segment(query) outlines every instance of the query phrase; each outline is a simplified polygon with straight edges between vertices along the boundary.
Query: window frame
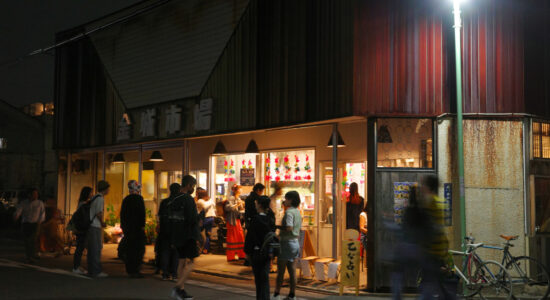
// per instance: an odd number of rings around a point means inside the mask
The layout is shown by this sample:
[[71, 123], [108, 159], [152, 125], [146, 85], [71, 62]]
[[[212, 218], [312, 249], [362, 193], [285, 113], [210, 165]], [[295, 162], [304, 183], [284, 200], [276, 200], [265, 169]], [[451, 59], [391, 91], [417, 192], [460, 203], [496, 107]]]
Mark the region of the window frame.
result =
[[[437, 132], [437, 118], [433, 117], [405, 117], [393, 116], [391, 117], [379, 117], [375, 119], [374, 126], [374, 138], [375, 144], [374, 149], [375, 167], [375, 171], [407, 172], [426, 172], [430, 173], [436, 171], [437, 171], [438, 160], [437, 149], [438, 151], [437, 143], [438, 145]], [[432, 168], [422, 167], [378, 167], [378, 153], [379, 149], [378, 144], [379, 144], [378, 140], [379, 120], [383, 119], [385, 120], [394, 119], [415, 119], [413, 120], [427, 119], [431, 121], [432, 125]]]
[[[550, 125], [550, 120], [536, 119], [532, 119], [531, 124], [531, 148], [530, 150], [532, 154], [532, 158], [533, 160], [544, 161], [550, 161], [550, 156], [548, 157], [544, 157], [543, 138], [543, 132], [542, 125], [547, 123], [549, 127]], [[540, 130], [538, 136], [539, 137], [538, 142], [540, 156], [536, 156], [535, 153], [535, 141], [536, 137], [534, 129], [536, 123], [540, 124]], [[549, 136], [550, 138], [550, 133]]]

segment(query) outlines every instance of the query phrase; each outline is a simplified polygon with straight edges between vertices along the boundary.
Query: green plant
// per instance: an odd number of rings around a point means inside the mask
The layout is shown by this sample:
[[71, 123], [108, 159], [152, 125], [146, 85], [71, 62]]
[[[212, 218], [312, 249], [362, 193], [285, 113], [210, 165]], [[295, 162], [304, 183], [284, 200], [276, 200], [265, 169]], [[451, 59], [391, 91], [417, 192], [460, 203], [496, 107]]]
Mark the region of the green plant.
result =
[[146, 209], [146, 218], [145, 229], [146, 243], [148, 244], [152, 244], [155, 242], [157, 235], [156, 229], [157, 227], [157, 222], [156, 218], [154, 218], [150, 209]]
[[108, 204], [106, 208], [106, 212], [107, 212], [106, 216], [105, 221], [108, 226], [115, 226], [116, 223], [120, 223], [120, 218], [115, 212], [114, 205], [112, 204]]

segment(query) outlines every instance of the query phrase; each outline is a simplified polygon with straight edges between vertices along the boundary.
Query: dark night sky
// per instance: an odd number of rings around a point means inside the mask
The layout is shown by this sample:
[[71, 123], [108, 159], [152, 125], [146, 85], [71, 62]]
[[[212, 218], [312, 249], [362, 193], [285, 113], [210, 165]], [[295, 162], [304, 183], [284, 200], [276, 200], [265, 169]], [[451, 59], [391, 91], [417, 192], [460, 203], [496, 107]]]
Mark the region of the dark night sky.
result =
[[54, 71], [54, 59], [53, 52], [48, 55], [35, 55], [17, 63], [8, 63], [40, 48], [44, 48], [53, 44], [55, 33], [80, 25], [140, 1], [141, 0], [11, 0], [3, 2], [0, 11], [0, 59], [0, 98], [17, 107], [34, 102], [48, 102], [53, 101]]

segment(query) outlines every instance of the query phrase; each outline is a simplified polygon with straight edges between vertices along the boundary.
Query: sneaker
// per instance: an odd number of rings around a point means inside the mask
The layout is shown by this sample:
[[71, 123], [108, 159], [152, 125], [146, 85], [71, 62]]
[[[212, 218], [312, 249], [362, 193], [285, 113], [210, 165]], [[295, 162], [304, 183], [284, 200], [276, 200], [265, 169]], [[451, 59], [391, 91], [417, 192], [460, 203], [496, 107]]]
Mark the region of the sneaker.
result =
[[272, 296], [271, 300], [280, 300], [280, 298], [281, 300], [280, 295], [276, 295], [278, 296]]
[[288, 296], [287, 297], [282, 300], [296, 300], [296, 297], [292, 297]]
[[168, 275], [164, 275], [163, 273], [162, 278], [163, 279], [161, 280], [166, 281], [170, 280], [170, 277]]
[[180, 299], [179, 296], [179, 288], [175, 287], [173, 289], [172, 287], [171, 293], [171, 297], [175, 299]]
[[176, 276], [172, 276], [171, 280], [174, 282], [177, 282], [178, 281], [178, 277]]
[[87, 273], [82, 270], [83, 269], [77, 268], [77, 269], [73, 269], [72, 272], [73, 273], [81, 275], [85, 275]]
[[189, 295], [185, 290], [179, 290], [179, 293], [178, 293], [182, 298], [180, 299], [193, 299], [193, 296]]

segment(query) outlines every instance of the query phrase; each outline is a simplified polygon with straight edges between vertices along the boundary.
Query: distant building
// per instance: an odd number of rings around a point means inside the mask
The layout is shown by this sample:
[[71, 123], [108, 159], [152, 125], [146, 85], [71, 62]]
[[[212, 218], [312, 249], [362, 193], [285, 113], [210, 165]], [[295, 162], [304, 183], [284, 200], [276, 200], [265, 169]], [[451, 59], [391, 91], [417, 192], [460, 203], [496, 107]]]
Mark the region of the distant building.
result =
[[35, 103], [19, 109], [5, 102], [0, 99], [0, 196], [13, 195], [24, 189], [31, 187], [39, 188], [43, 196], [56, 196], [57, 186], [57, 155], [52, 146], [53, 112], [53, 103]]

